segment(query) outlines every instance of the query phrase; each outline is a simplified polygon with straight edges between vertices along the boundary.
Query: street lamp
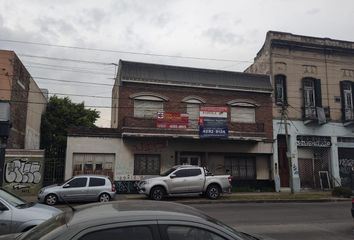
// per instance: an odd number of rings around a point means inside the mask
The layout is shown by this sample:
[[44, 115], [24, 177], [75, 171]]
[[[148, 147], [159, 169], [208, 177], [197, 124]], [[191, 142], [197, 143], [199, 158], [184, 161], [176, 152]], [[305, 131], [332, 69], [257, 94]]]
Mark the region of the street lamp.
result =
[[11, 125], [10, 120], [10, 103], [7, 101], [1, 101], [0, 99], [0, 187], [2, 187], [4, 178], [5, 162], [5, 152], [7, 144], [7, 140], [9, 136], [10, 132]]

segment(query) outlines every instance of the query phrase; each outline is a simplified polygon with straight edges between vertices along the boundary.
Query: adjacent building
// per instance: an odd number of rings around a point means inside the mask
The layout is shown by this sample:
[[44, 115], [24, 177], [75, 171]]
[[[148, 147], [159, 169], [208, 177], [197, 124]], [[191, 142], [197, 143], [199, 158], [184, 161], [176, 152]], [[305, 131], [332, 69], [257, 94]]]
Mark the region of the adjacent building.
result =
[[273, 137], [271, 83], [268, 75], [224, 71], [124, 61], [120, 61], [117, 75], [112, 92], [112, 107], [111, 128], [92, 131], [76, 129], [69, 132], [66, 164], [66, 178], [76, 174], [84, 173], [109, 172], [116, 181], [134, 181], [148, 175], [156, 175], [177, 164], [192, 164], [206, 167], [216, 174], [231, 174], [239, 187], [243, 186], [255, 188], [270, 188], [274, 187], [272, 168]]
[[[288, 188], [292, 183], [296, 192], [302, 189], [309, 189], [329, 188], [340, 185], [349, 187], [353, 187], [352, 176], [352, 171], [354, 163], [354, 137], [353, 133], [354, 121], [353, 109], [354, 77], [354, 42], [304, 36], [281, 32], [267, 32], [265, 43], [255, 58], [253, 64], [244, 72], [270, 74], [273, 87], [273, 134], [275, 138], [273, 160], [274, 178], [279, 179], [281, 188]], [[289, 140], [289, 149], [291, 161], [291, 168], [287, 156], [287, 147], [285, 139], [285, 118], [287, 118], [287, 124]]]
[[42, 184], [42, 175], [44, 167], [44, 151], [40, 149], [40, 126], [42, 113], [45, 111], [47, 101], [46, 98], [21, 61], [18, 57], [15, 52], [11, 51], [0, 50], [0, 101], [10, 102], [10, 120], [12, 125], [7, 143], [5, 167], [4, 187], [24, 193], [32, 194]]

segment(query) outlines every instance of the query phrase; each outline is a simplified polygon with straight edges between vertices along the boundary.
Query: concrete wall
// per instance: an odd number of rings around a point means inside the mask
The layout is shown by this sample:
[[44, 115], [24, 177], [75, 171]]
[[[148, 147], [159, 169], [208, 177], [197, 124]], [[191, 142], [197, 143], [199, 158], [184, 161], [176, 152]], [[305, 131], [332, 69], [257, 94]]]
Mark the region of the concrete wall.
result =
[[69, 136], [67, 140], [66, 162], [65, 169], [65, 179], [72, 177], [73, 169], [73, 153], [104, 153], [115, 154], [115, 159], [114, 180], [119, 179], [120, 176], [125, 175], [131, 175], [133, 167], [133, 161], [130, 160], [134, 158], [124, 145], [121, 138], [90, 137], [75, 137]]
[[5, 167], [3, 187], [8, 190], [18, 195], [23, 196], [31, 196], [36, 195], [42, 186], [43, 182], [44, 166], [44, 150], [34, 150], [12, 149], [7, 149], [5, 159]]
[[40, 133], [41, 117], [45, 110], [47, 101], [41, 90], [32, 78], [31, 78], [30, 82], [28, 98], [27, 119], [26, 126], [25, 149], [39, 149], [40, 145]]

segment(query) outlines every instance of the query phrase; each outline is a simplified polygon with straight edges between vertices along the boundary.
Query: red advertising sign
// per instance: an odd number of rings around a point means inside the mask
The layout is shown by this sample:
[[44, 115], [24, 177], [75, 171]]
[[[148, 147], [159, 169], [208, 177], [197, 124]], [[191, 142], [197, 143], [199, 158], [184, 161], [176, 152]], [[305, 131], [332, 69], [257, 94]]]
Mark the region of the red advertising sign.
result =
[[167, 128], [180, 129], [184, 129], [188, 128], [188, 124], [189, 120], [188, 114], [176, 112], [159, 112], [157, 115], [157, 128]]
[[223, 118], [227, 118], [228, 107], [201, 107], [200, 110], [200, 117], [208, 117]]

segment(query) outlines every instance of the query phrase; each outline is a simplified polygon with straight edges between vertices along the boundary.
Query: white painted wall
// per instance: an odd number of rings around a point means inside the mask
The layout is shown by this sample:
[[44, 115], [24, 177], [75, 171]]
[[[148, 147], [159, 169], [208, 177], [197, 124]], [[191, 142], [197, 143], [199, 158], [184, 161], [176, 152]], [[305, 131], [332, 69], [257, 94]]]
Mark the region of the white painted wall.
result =
[[28, 96], [28, 102], [27, 111], [26, 126], [25, 145], [25, 149], [33, 149], [35, 150], [40, 148], [40, 133], [41, 117], [45, 110], [47, 101], [41, 90], [33, 79], [31, 77], [30, 82]]
[[72, 177], [73, 167], [72, 160], [73, 162], [73, 153], [102, 153], [115, 154], [115, 159], [114, 180], [118, 180], [120, 175], [132, 175], [133, 171], [133, 161], [130, 160], [134, 158], [133, 157], [126, 147], [125, 147], [121, 138], [90, 137], [77, 137], [69, 136], [67, 139], [66, 164], [65, 165], [65, 179]]
[[[353, 137], [353, 129], [350, 127], [344, 127], [342, 123], [338, 123], [330, 122], [326, 124], [322, 125], [304, 125], [302, 121], [288, 121], [288, 132], [290, 136], [290, 148], [293, 165], [293, 170], [298, 168], [298, 159], [299, 155], [303, 157], [305, 153], [297, 148], [296, 140], [296, 136], [301, 135], [327, 136], [331, 137], [332, 147], [331, 145], [330, 154], [331, 159], [330, 162], [330, 171], [335, 179], [340, 182], [339, 172], [338, 151], [338, 147], [341, 143], [337, 143], [337, 137]], [[278, 134], [285, 134], [284, 122], [281, 123], [280, 120], [273, 120], [273, 134], [275, 141]], [[294, 177], [294, 186], [296, 186], [298, 192], [300, 189], [300, 181], [299, 176], [296, 171], [293, 171]], [[274, 156], [273, 154], [274, 163], [278, 163], [278, 159], [277, 142], [276, 140], [273, 146]]]

